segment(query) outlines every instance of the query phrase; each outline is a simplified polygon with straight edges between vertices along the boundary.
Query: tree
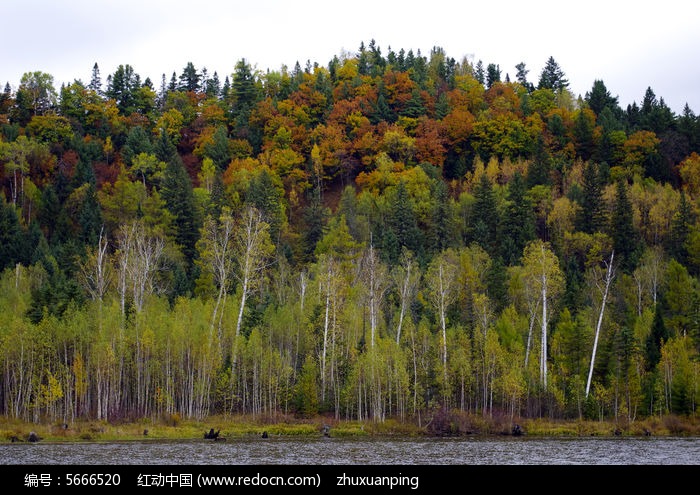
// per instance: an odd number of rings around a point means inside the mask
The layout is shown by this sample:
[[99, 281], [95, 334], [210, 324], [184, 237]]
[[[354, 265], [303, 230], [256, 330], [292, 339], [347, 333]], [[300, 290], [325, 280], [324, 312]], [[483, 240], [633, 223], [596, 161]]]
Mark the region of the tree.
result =
[[227, 130], [225, 126], [221, 125], [216, 128], [213, 135], [213, 141], [204, 146], [204, 155], [212, 159], [220, 171], [225, 171], [232, 159], [232, 153]]
[[694, 222], [691, 204], [687, 200], [685, 192], [681, 190], [678, 208], [672, 219], [668, 250], [669, 254], [682, 264], [687, 266], [688, 258], [688, 254], [687, 243], [689, 238], [691, 227]]
[[619, 111], [618, 101], [618, 97], [613, 97], [607, 89], [603, 81], [601, 80], [595, 80], [592, 88], [590, 92], [586, 92], [585, 96], [585, 100], [588, 104], [589, 108], [598, 116], [600, 116], [603, 110], [607, 108], [613, 111], [613, 113]]
[[195, 208], [192, 182], [179, 155], [175, 154], [167, 161], [164, 175], [162, 195], [167, 208], [173, 214], [175, 229], [175, 240], [180, 247], [188, 265], [193, 262], [196, 252], [196, 244], [199, 234], [197, 214]]
[[[544, 388], [547, 389], [548, 329], [550, 314], [550, 308], [562, 292], [564, 285], [563, 277], [557, 256], [552, 251], [549, 244], [538, 239], [529, 243], [526, 247], [523, 254], [523, 266], [525, 270], [525, 276], [529, 284], [537, 291], [541, 308], [540, 372], [541, 382]], [[535, 297], [534, 293], [529, 297]]]
[[96, 94], [101, 96], [103, 93], [102, 87], [102, 83], [99, 66], [96, 61], [92, 69], [91, 78], [88, 88], [96, 93]]
[[528, 82], [527, 75], [530, 71], [526, 69], [526, 65], [523, 61], [515, 65], [516, 71], [516, 81], [524, 87], [529, 94], [535, 89], [532, 83]]
[[518, 170], [512, 178], [508, 185], [506, 211], [502, 218], [502, 228], [501, 254], [506, 265], [514, 265], [519, 261], [525, 247], [535, 236], [535, 221], [531, 202], [528, 197], [525, 179]]
[[447, 315], [449, 307], [455, 299], [457, 294], [456, 287], [456, 281], [457, 265], [456, 254], [452, 249], [448, 249], [435, 256], [428, 267], [426, 274], [426, 286], [427, 294], [437, 313], [441, 335], [440, 343], [441, 349], [441, 360], [443, 367], [443, 385], [445, 389], [445, 399], [448, 383], [448, 374], [447, 369], [448, 356], [447, 333]]
[[187, 91], [198, 92], [201, 86], [200, 83], [201, 77], [195, 68], [192, 62], [188, 62], [179, 78], [180, 83], [178, 89], [182, 91]]
[[669, 331], [665, 324], [664, 318], [665, 309], [665, 298], [660, 298], [654, 309], [654, 318], [652, 323], [651, 330], [646, 339], [645, 344], [645, 359], [646, 368], [649, 372], [655, 369], [661, 358], [661, 354], [663, 346], [668, 340], [670, 336]]
[[486, 87], [490, 88], [497, 82], [501, 82], [501, 75], [500, 66], [492, 63], [487, 64], [486, 77]]
[[38, 71], [25, 73], [21, 78], [17, 92], [16, 99], [19, 110], [23, 112], [20, 124], [25, 125], [31, 116], [38, 115], [43, 115], [55, 106], [57, 101], [57, 93], [53, 85], [54, 79], [52, 75]]
[[489, 253], [497, 253], [499, 249], [500, 238], [499, 234], [500, 218], [496, 199], [491, 182], [487, 174], [482, 174], [474, 192], [475, 199], [472, 210], [472, 219], [473, 225], [471, 234], [471, 238]]
[[538, 85], [538, 89], [550, 89], [556, 91], [561, 91], [568, 88], [570, 82], [566, 79], [565, 74], [553, 57], [550, 55], [541, 73]]
[[143, 126], [137, 125], [130, 129], [127, 135], [126, 140], [121, 150], [122, 157], [127, 165], [131, 165], [132, 159], [143, 152], [149, 154], [154, 152], [154, 146], [152, 143], [148, 133]]
[[231, 112], [236, 124], [235, 125], [237, 137], [247, 138], [248, 130], [248, 119], [251, 111], [258, 98], [258, 94], [252, 69], [245, 59], [241, 59], [236, 64], [233, 76], [232, 92], [234, 99], [234, 104]]
[[129, 115], [135, 111], [136, 107], [136, 91], [141, 84], [140, 77], [129, 64], [124, 65], [119, 65], [115, 72], [108, 77], [105, 95], [115, 101], [120, 112], [124, 115]]
[[587, 162], [583, 172], [583, 187], [581, 205], [576, 220], [576, 229], [590, 234], [603, 230], [605, 223], [605, 216], [601, 182], [597, 164], [593, 162]]
[[230, 290], [236, 259], [233, 252], [234, 244], [234, 236], [236, 224], [230, 208], [224, 207], [218, 219], [208, 215], [203, 224], [202, 231], [198, 244], [200, 254], [198, 261], [204, 270], [212, 274], [215, 285], [218, 289], [216, 301], [212, 314], [209, 331], [213, 333], [215, 325], [221, 339], [223, 313], [227, 296]]
[[633, 213], [632, 206], [627, 194], [627, 182], [621, 177], [616, 184], [616, 191], [615, 202], [610, 221], [609, 234], [612, 239], [614, 252], [618, 254], [619, 262], [622, 269], [626, 272], [633, 270], [636, 265], [641, 248], [639, 238], [635, 230], [633, 222]]
[[614, 249], [610, 256], [610, 260], [605, 262], [605, 274], [602, 288], [597, 276], [595, 278], [596, 285], [601, 293], [601, 303], [595, 331], [593, 347], [585, 393], [587, 399], [589, 394], [593, 372], [600, 333], [604, 315], [605, 308], [609, 292], [610, 285], [614, 277]]
[[398, 264], [393, 270], [391, 274], [393, 284], [399, 295], [399, 316], [396, 331], [396, 342], [399, 344], [406, 314], [409, 309], [414, 297], [421, 276], [419, 267], [413, 254], [407, 249], [403, 248]]
[[270, 265], [270, 257], [273, 252], [274, 247], [270, 239], [269, 226], [264, 220], [261, 212], [251, 205], [244, 209], [235, 232], [233, 250], [237, 265], [236, 276], [240, 284], [241, 297], [236, 325], [235, 336], [239, 336], [241, 331], [246, 302], [249, 295], [262, 282], [265, 268]]
[[385, 265], [381, 261], [378, 254], [371, 241], [363, 256], [361, 279], [366, 290], [367, 303], [367, 307], [369, 311], [370, 331], [370, 348], [374, 348], [377, 334], [380, 309], [388, 286], [387, 270]]
[[419, 254], [422, 246], [422, 233], [418, 226], [413, 203], [404, 180], [400, 180], [392, 192], [390, 209], [386, 227], [382, 229], [380, 236], [385, 254], [392, 264], [397, 261], [404, 247], [415, 254]]

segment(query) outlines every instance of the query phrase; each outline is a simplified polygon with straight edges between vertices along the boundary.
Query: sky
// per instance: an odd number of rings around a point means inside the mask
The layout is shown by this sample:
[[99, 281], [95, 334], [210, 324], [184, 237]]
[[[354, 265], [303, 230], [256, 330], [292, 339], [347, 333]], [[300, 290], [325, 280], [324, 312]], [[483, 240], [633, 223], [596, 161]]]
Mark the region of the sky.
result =
[[121, 65], [130, 65], [142, 80], [150, 78], [157, 90], [164, 73], [168, 81], [174, 71], [178, 77], [190, 61], [199, 72], [205, 67], [210, 75], [216, 72], [221, 80], [233, 73], [236, 63], [243, 58], [258, 71], [292, 69], [297, 61], [304, 67], [307, 60], [325, 67], [335, 55], [354, 54], [373, 39], [383, 55], [402, 49], [429, 56], [432, 47], [441, 47], [449, 58], [499, 65], [503, 80], [507, 74], [515, 81], [516, 65], [522, 61], [529, 71], [528, 80], [536, 85], [548, 57], [553, 57], [569, 81], [574, 96], [585, 96], [596, 80], [601, 80], [623, 109], [635, 102], [640, 105], [648, 87], [678, 115], [687, 104], [696, 115], [700, 115], [700, 3], [686, 0], [647, 1], [579, 0], [503, 0], [477, 2], [440, 0], [343, 0], [286, 0], [3, 0], [0, 10], [0, 85], [16, 89], [24, 73], [38, 71], [53, 75], [56, 89], [77, 79], [89, 83], [94, 63], [98, 64], [103, 83]]

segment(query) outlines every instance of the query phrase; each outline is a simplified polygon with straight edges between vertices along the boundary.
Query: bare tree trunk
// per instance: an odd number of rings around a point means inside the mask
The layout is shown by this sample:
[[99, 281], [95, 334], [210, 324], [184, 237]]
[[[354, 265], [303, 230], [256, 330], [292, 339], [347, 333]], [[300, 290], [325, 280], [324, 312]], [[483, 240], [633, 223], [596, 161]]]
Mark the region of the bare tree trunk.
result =
[[604, 289], [602, 291], [602, 300], [597, 322], [592, 353], [589, 370], [585, 393], [586, 398], [588, 397], [590, 389], [594, 367], [597, 348], [602, 323], [607, 299], [611, 282], [614, 277], [614, 270], [613, 266], [614, 256], [614, 250], [611, 254], [609, 263], [607, 263], [607, 267], [604, 285]]

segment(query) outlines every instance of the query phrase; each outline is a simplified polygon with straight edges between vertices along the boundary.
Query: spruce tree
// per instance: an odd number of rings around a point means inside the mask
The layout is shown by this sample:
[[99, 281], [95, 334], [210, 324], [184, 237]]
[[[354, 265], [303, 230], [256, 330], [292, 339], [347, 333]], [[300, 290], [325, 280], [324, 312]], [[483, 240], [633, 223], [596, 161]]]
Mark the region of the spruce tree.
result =
[[569, 82], [559, 65], [551, 55], [547, 61], [541, 73], [539, 82], [538, 89], [550, 89], [554, 91], [560, 91], [569, 87]]
[[166, 207], [174, 217], [175, 235], [175, 241], [180, 247], [186, 261], [188, 272], [192, 265], [196, 252], [196, 245], [199, 235], [199, 224], [196, 213], [192, 182], [179, 155], [175, 153], [166, 163], [165, 173], [163, 183], [162, 197], [165, 202]]
[[499, 236], [500, 215], [498, 211], [496, 199], [491, 182], [487, 175], [483, 174], [475, 189], [474, 194], [475, 199], [472, 211], [472, 219], [471, 240], [479, 245], [492, 256], [499, 252], [500, 241]]
[[398, 261], [402, 248], [405, 247], [416, 255], [420, 254], [422, 243], [422, 234], [418, 226], [413, 206], [413, 202], [404, 181], [400, 181], [396, 187], [392, 202], [387, 226], [391, 233], [385, 242], [383, 248], [387, 249], [391, 247], [391, 251], [387, 256], [390, 262], [394, 263]]
[[527, 186], [522, 175], [518, 170], [508, 184], [506, 213], [503, 217], [501, 253], [504, 263], [508, 266], [514, 265], [518, 263], [525, 247], [536, 236], [534, 215], [531, 202], [527, 195]]
[[621, 260], [620, 265], [624, 272], [630, 273], [635, 267], [637, 262], [638, 254], [641, 250], [638, 237], [633, 224], [633, 213], [632, 206], [627, 194], [627, 185], [625, 179], [620, 178], [616, 184], [616, 197], [610, 223], [609, 234], [612, 239], [615, 256]]
[[687, 200], [684, 190], [681, 189], [678, 209], [672, 218], [671, 229], [668, 245], [668, 253], [683, 265], [687, 265], [688, 259], [687, 241], [690, 234], [690, 229], [694, 222], [691, 204]]
[[577, 230], [591, 234], [602, 230], [605, 225], [605, 217], [601, 183], [599, 175], [598, 165], [593, 162], [587, 162], [584, 168], [583, 175], [583, 179], [582, 202], [575, 222]]

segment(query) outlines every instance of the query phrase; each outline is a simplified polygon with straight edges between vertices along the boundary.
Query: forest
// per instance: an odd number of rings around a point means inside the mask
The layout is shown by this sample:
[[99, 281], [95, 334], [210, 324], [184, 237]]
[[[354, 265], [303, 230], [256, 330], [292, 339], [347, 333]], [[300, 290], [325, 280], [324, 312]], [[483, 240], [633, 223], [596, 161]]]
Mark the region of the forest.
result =
[[103, 80], [96, 62], [87, 83], [77, 79], [56, 89], [51, 74], [29, 71], [0, 94], [0, 406], [3, 416], [27, 421], [130, 420], [165, 417], [204, 418], [214, 414], [325, 416], [364, 421], [424, 422], [439, 410], [490, 416], [566, 419], [612, 419], [629, 421], [671, 414], [695, 418], [700, 397], [700, 120], [688, 106], [677, 116], [649, 86], [640, 101], [623, 108], [601, 79], [584, 95], [572, 95], [564, 69], [551, 57], [531, 82], [525, 62], [518, 64], [513, 78], [496, 64], [451, 57], [437, 46], [428, 53], [382, 48], [373, 40], [327, 62], [262, 71], [241, 58], [224, 78], [190, 62], [155, 84], [125, 63]]

